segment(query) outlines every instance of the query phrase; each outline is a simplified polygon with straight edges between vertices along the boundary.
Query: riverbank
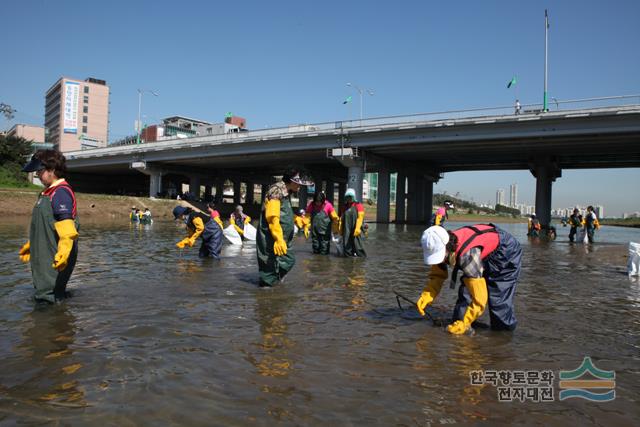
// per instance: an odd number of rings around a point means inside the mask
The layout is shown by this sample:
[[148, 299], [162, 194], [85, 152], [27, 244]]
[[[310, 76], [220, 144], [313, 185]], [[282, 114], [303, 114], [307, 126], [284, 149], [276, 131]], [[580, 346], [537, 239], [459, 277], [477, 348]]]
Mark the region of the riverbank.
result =
[[599, 221], [601, 225], [616, 226], [623, 227], [640, 228], [640, 218], [628, 218], [624, 219], [603, 219]]

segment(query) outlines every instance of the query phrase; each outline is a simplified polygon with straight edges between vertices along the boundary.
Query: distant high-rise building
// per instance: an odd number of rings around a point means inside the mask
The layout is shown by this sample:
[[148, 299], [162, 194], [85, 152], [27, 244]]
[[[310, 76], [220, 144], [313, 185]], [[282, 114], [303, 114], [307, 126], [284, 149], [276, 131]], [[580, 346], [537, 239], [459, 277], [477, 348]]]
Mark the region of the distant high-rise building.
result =
[[498, 189], [496, 193], [496, 205], [500, 204], [501, 205], [505, 205], [505, 194], [504, 189]]
[[517, 207], [517, 183], [516, 185], [515, 183], [510, 185], [510, 191], [509, 206], [513, 208]]
[[107, 146], [108, 140], [109, 106], [109, 88], [104, 80], [89, 78], [83, 81], [62, 77], [46, 92], [45, 115], [45, 126], [48, 130], [47, 142], [53, 143], [54, 148], [62, 152]]
[[601, 205], [596, 205], [594, 208], [594, 210], [598, 218], [604, 218], [604, 207]]

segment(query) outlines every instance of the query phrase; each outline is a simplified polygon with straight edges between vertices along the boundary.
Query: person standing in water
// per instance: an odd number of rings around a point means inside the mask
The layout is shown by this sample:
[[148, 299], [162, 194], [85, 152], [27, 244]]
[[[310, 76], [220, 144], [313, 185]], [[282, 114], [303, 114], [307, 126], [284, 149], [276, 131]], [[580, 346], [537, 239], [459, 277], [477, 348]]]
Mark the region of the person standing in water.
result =
[[439, 207], [436, 211], [432, 216], [430, 225], [437, 225], [444, 226], [444, 224], [448, 218], [448, 209], [454, 209], [454, 204], [450, 201], [445, 201], [442, 207]]
[[363, 243], [362, 235], [364, 219], [364, 206], [356, 200], [356, 194], [354, 189], [348, 188], [345, 193], [345, 205], [340, 220], [340, 233], [342, 237], [343, 252], [344, 256], [357, 257], [366, 257], [366, 254]]
[[222, 246], [223, 226], [219, 216], [212, 218], [211, 214], [207, 214], [195, 211], [190, 207], [176, 206], [173, 211], [174, 218], [183, 220], [187, 227], [188, 236], [175, 245], [181, 249], [187, 246], [192, 247], [198, 238], [202, 236], [202, 243], [199, 250], [199, 258], [212, 257], [217, 260], [220, 259], [220, 254]]
[[578, 208], [574, 208], [573, 212], [568, 221], [570, 226], [569, 237], [570, 242], [574, 242], [577, 231], [579, 227], [582, 227], [582, 217], [579, 212]]
[[600, 225], [596, 214], [595, 214], [593, 206], [587, 206], [587, 212], [584, 219], [585, 227], [589, 244], [594, 242], [595, 231], [599, 229]]
[[294, 214], [291, 206], [290, 195], [298, 192], [301, 186], [313, 185], [313, 183], [302, 178], [298, 170], [293, 168], [286, 171], [281, 180], [270, 187], [265, 196], [258, 225], [256, 240], [256, 245], [259, 273], [259, 286], [270, 287], [282, 280], [295, 264], [295, 256], [291, 250], [291, 243], [294, 236]]
[[[328, 255], [330, 251], [330, 247], [332, 228], [337, 234], [339, 227], [339, 218], [330, 202], [326, 200], [326, 196], [324, 192], [319, 191], [315, 193], [313, 201], [309, 203], [306, 209], [305, 234], [308, 237], [311, 233], [312, 242], [312, 249], [314, 254], [319, 254]], [[310, 234], [309, 229], [312, 229]]]
[[243, 208], [241, 205], [237, 205], [234, 212], [230, 216], [230, 223], [240, 235], [244, 241], [245, 237], [244, 236], [244, 231], [245, 225], [251, 222], [251, 217], [243, 213]]
[[77, 206], [74, 192], [64, 178], [66, 174], [66, 158], [57, 150], [39, 150], [32, 157], [29, 163], [23, 168], [23, 172], [34, 172], [46, 188], [40, 193], [33, 210], [29, 235], [29, 239], [19, 252], [21, 261], [30, 263], [35, 291], [35, 300], [51, 302], [65, 298], [67, 284], [75, 267], [78, 251], [78, 229]]

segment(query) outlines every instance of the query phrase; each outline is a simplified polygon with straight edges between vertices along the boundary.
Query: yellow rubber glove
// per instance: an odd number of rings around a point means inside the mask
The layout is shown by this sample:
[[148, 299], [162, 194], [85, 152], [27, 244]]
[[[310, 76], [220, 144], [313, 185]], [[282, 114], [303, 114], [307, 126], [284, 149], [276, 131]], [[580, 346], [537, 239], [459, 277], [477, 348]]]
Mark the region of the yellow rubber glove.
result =
[[600, 228], [600, 224], [597, 218], [594, 221], [594, 225], [595, 229], [599, 229]]
[[354, 236], [357, 237], [361, 235], [361, 231], [362, 225], [364, 221], [364, 211], [360, 212], [358, 212], [358, 214], [355, 226], [354, 232]]
[[203, 233], [204, 229], [204, 224], [203, 220], [199, 217], [196, 216], [193, 220], [193, 224], [195, 228], [195, 230], [192, 235], [191, 233], [190, 240], [190, 246], [194, 246], [193, 245], [199, 236]]
[[274, 240], [274, 245], [273, 249], [276, 256], [282, 256], [287, 254], [287, 245], [283, 237], [283, 232], [280, 223], [280, 200], [276, 199], [270, 199], [265, 202], [265, 216], [272, 236]]
[[27, 241], [21, 248], [19, 251], [19, 256], [20, 260], [24, 263], [28, 263], [30, 260], [30, 241]]
[[441, 214], [437, 214], [435, 218], [435, 225], [441, 225], [442, 219], [443, 216]]
[[304, 232], [305, 238], [308, 238], [310, 233], [311, 219], [311, 215], [308, 213], [306, 213], [304, 219], [303, 218], [304, 228]]
[[244, 224], [249, 224], [251, 221], [251, 217], [247, 216], [246, 217], [244, 221]]
[[181, 249], [185, 248], [186, 245], [192, 246], [191, 241], [192, 240], [188, 237], [180, 241], [181, 242], [176, 243], [176, 246]]
[[462, 334], [466, 332], [474, 321], [483, 313], [488, 301], [488, 294], [486, 282], [484, 278], [468, 278], [464, 277], [463, 281], [471, 296], [472, 300], [465, 313], [463, 319], [455, 322], [447, 327], [448, 332], [455, 334]]
[[78, 233], [75, 227], [75, 223], [71, 218], [66, 220], [58, 221], [54, 223], [54, 226], [59, 238], [57, 252], [54, 257], [54, 261], [52, 267], [58, 271], [64, 270], [67, 266], [69, 256], [73, 247], [74, 241], [78, 237]]
[[244, 235], [244, 231], [238, 226], [234, 223], [233, 226], [238, 233], [242, 236]]
[[438, 295], [444, 282], [448, 278], [448, 273], [446, 266], [436, 265], [432, 265], [430, 272], [429, 279], [417, 303], [417, 308], [420, 314], [423, 316], [425, 315], [425, 309]]

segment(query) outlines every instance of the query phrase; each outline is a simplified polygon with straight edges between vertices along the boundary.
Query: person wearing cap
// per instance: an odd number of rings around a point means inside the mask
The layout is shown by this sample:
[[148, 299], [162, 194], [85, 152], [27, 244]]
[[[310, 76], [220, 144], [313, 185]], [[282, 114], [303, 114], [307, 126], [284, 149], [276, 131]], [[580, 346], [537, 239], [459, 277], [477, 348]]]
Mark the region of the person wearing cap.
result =
[[330, 247], [332, 228], [337, 234], [339, 227], [339, 218], [330, 202], [326, 200], [326, 196], [324, 192], [319, 191], [314, 194], [314, 199], [308, 205], [305, 212], [306, 218], [304, 228], [305, 236], [309, 237], [309, 229], [311, 229], [312, 245], [313, 253], [327, 255], [330, 253]]
[[450, 201], [445, 201], [442, 207], [438, 208], [431, 218], [431, 225], [438, 225], [443, 226], [445, 222], [448, 218], [448, 209], [454, 209], [454, 204]]
[[343, 252], [344, 256], [361, 257], [366, 257], [366, 253], [363, 246], [362, 236], [364, 217], [364, 206], [356, 200], [356, 194], [354, 189], [350, 188], [345, 191], [345, 204], [340, 218], [339, 229], [342, 238]]
[[[202, 236], [202, 242], [199, 251], [199, 258], [212, 257], [217, 260], [220, 259], [220, 255], [222, 244], [222, 234], [223, 225], [219, 215], [213, 219], [211, 215], [196, 211], [189, 207], [178, 206], [173, 209], [174, 218], [183, 220], [186, 224], [188, 236], [175, 245], [181, 249], [186, 246], [193, 247], [198, 238]], [[216, 206], [210, 203], [207, 209], [212, 209], [211, 205]]]
[[234, 226], [235, 230], [239, 233], [244, 241], [244, 230], [245, 224], [249, 224], [251, 220], [250, 216], [243, 213], [243, 208], [241, 205], [237, 205], [234, 212], [230, 216], [230, 224]]
[[454, 231], [448, 231], [440, 226], [432, 226], [424, 231], [421, 240], [425, 264], [431, 266], [429, 279], [417, 303], [417, 309], [423, 315], [426, 307], [433, 302], [448, 276], [448, 266], [453, 267], [451, 287], [454, 288], [458, 272], [463, 272], [453, 315], [453, 323], [446, 329], [453, 334], [463, 334], [470, 328], [474, 321], [480, 317], [488, 304], [491, 324], [491, 328], [497, 330], [514, 330], [517, 324], [514, 309], [514, 296], [521, 268], [522, 251], [519, 242], [509, 233], [491, 224], [479, 224], [460, 228]]
[[130, 219], [131, 223], [139, 223], [140, 221], [139, 210], [134, 206], [133, 205], [130, 215]]
[[256, 238], [256, 245], [259, 270], [259, 286], [272, 286], [283, 279], [286, 274], [295, 266], [295, 257], [291, 250], [291, 245], [294, 235], [294, 216], [290, 200], [290, 194], [298, 192], [301, 186], [308, 186], [314, 184], [302, 178], [297, 169], [289, 169], [284, 173], [282, 180], [270, 186], [265, 196], [259, 221]]
[[308, 239], [308, 229], [306, 228], [307, 222], [306, 214], [306, 210], [301, 208], [294, 213], [294, 226], [295, 224], [294, 231], [297, 226], [297, 233], [303, 232]]
[[39, 195], [33, 209], [28, 242], [18, 251], [21, 261], [30, 263], [35, 291], [35, 300], [53, 303], [65, 297], [67, 284], [75, 267], [78, 251], [78, 229], [77, 206], [74, 192], [64, 178], [66, 174], [66, 158], [57, 150], [39, 150], [32, 157], [29, 163], [23, 168], [23, 172], [35, 172], [45, 188]]

